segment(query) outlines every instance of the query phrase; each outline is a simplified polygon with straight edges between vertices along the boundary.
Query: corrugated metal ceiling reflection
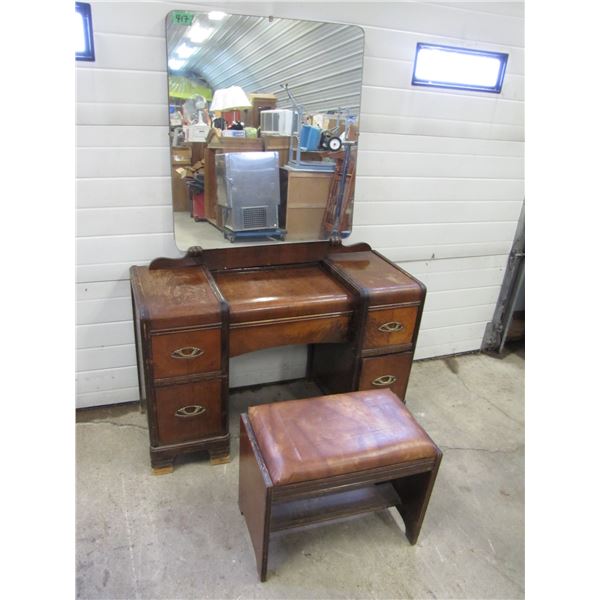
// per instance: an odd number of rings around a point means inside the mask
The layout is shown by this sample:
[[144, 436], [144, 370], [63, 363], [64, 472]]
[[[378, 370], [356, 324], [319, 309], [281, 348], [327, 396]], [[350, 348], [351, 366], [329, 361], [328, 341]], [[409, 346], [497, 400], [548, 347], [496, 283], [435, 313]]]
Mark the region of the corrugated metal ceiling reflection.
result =
[[221, 21], [210, 21], [205, 13], [196, 13], [195, 21], [202, 27], [212, 29], [210, 37], [196, 45], [185, 36], [189, 27], [173, 24], [167, 18], [167, 46], [170, 58], [175, 56], [174, 50], [184, 41], [186, 45], [199, 48], [182, 69], [170, 73], [196, 76], [205, 80], [213, 90], [234, 85], [240, 85], [246, 93], [272, 93], [277, 95], [279, 108], [289, 107], [290, 103], [281, 85], [287, 83], [295, 96], [308, 112], [323, 112], [343, 107], [359, 113], [364, 40], [362, 29], [348, 25], [234, 15], [228, 15]]

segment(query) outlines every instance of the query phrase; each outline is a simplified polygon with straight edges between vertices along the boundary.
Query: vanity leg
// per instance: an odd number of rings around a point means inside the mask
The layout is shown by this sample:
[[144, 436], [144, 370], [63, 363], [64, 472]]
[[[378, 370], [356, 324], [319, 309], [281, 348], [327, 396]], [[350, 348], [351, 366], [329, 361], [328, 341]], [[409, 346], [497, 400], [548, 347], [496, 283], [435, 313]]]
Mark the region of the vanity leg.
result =
[[150, 456], [152, 471], [152, 475], [163, 475], [172, 473], [174, 469], [175, 456], [164, 455], [166, 453], [160, 453], [150, 448]]
[[226, 449], [212, 450], [209, 451], [211, 465], [215, 465], [226, 464], [231, 462], [230, 450], [227, 447]]
[[157, 476], [162, 475], [170, 474], [172, 473], [174, 469], [173, 464], [172, 464], [160, 467], [152, 467], [152, 474]]

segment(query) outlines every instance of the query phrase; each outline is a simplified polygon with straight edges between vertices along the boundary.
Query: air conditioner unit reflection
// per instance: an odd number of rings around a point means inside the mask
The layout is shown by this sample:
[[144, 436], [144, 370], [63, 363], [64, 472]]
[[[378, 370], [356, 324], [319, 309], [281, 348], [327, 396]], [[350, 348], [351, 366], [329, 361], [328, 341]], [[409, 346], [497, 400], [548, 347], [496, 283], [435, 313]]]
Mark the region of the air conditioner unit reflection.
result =
[[293, 132], [298, 131], [298, 114], [294, 111], [286, 109], [276, 109], [272, 110], [263, 110], [260, 114], [260, 119], [261, 135], [274, 135], [291, 136]]
[[253, 232], [266, 235], [280, 235], [278, 212], [280, 200], [279, 173], [279, 157], [277, 152], [256, 152], [223, 153], [216, 155], [217, 194], [217, 203], [222, 209], [226, 238], [235, 239], [236, 234]]

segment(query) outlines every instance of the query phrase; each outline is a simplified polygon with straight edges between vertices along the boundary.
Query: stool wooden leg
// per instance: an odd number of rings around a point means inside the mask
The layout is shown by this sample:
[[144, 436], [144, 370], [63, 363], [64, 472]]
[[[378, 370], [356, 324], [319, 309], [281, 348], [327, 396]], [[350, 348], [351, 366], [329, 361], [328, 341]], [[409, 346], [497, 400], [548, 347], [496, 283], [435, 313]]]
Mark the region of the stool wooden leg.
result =
[[433, 489], [442, 456], [440, 451], [435, 463], [431, 471], [394, 480], [393, 484], [401, 499], [401, 503], [397, 508], [403, 519], [406, 529], [406, 535], [410, 543], [413, 545], [417, 542], [429, 502], [430, 496]]
[[242, 415], [240, 427], [239, 476], [239, 508], [246, 521], [255, 554], [258, 573], [261, 581], [266, 581], [270, 530], [271, 494], [272, 487], [269, 476], [261, 457], [250, 425], [246, 420], [246, 415]]

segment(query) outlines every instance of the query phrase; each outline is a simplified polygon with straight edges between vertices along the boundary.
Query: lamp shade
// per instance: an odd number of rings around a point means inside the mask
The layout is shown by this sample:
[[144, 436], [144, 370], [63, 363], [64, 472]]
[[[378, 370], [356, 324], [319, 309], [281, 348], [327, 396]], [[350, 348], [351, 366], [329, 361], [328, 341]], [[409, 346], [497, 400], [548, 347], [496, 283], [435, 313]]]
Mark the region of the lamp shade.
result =
[[213, 98], [209, 110], [212, 111], [221, 111], [223, 110], [225, 89], [216, 89], [213, 94]]
[[210, 108], [210, 111], [224, 111], [247, 108], [251, 108], [252, 104], [241, 87], [237, 86], [232, 86], [228, 88], [220, 89], [215, 90]]

